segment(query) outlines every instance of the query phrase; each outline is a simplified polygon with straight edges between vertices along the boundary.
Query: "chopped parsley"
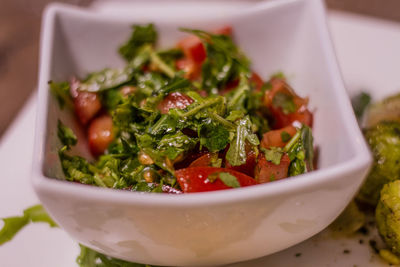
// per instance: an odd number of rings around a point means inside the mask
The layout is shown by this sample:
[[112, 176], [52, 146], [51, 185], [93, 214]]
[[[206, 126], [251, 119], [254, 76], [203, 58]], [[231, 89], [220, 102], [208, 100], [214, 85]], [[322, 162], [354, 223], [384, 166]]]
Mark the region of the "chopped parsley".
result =
[[240, 183], [238, 181], [236, 177], [228, 173], [222, 172], [220, 173], [219, 174], [219, 178], [225, 185], [233, 188], [237, 188], [240, 187]]
[[281, 139], [284, 143], [288, 142], [291, 138], [291, 136], [288, 132], [284, 131], [282, 131], [281, 134]]
[[276, 165], [279, 165], [284, 152], [283, 151], [281, 148], [277, 147], [272, 147], [269, 149], [261, 148], [261, 151], [263, 151], [265, 156], [265, 158], [266, 160], [271, 162]]

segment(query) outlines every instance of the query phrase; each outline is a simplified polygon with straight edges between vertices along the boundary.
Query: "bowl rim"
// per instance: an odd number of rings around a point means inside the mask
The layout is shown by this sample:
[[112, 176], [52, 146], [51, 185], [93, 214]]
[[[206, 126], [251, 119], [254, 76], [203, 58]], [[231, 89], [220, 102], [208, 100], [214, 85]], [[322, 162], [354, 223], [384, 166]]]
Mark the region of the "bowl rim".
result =
[[[49, 5], [46, 9], [42, 24], [38, 95], [38, 103], [35, 128], [34, 153], [32, 165], [31, 181], [36, 192], [39, 196], [43, 192], [50, 192], [93, 201], [150, 206], [158, 205], [171, 207], [204, 206], [204, 204], [224, 204], [255, 199], [267, 196], [275, 196], [317, 186], [332, 181], [337, 177], [356, 171], [362, 171], [368, 169], [372, 161], [370, 152], [363, 137], [351, 107], [350, 101], [344, 86], [334, 52], [332, 43], [327, 28], [323, 0], [288, 0], [276, 1], [265, 1], [255, 4], [239, 14], [231, 14], [232, 17], [245, 16], [252, 12], [257, 12], [284, 5], [303, 2], [308, 4], [313, 3], [313, 8], [317, 10], [314, 14], [321, 23], [317, 23], [319, 37], [328, 63], [328, 70], [331, 76], [341, 110], [343, 123], [348, 136], [352, 139], [353, 143], [354, 156], [345, 162], [340, 162], [334, 165], [297, 176], [269, 183], [230, 190], [226, 190], [176, 195], [135, 192], [84, 185], [47, 177], [43, 174], [44, 148], [44, 141], [47, 124], [47, 101], [50, 96], [47, 87], [47, 83], [50, 70], [50, 62], [53, 46], [52, 42], [56, 19], [59, 14], [65, 14], [103, 20], [112, 23], [127, 20], [114, 14], [99, 13], [94, 11], [58, 3]], [[162, 22], [164, 18], [160, 18], [157, 22]]]

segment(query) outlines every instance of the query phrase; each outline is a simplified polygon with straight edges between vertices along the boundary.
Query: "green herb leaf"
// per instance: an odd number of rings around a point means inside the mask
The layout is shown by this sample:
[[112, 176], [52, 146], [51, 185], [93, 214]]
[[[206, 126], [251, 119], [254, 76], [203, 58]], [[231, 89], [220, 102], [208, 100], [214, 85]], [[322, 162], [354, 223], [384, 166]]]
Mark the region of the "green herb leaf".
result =
[[124, 68], [114, 69], [106, 68], [101, 71], [92, 73], [86, 78], [84, 82], [82, 82], [79, 88], [80, 91], [97, 92], [102, 91], [118, 87], [128, 82], [132, 79], [134, 70], [129, 66]]
[[275, 107], [277, 107], [281, 108], [284, 114], [288, 114], [293, 113], [295, 112], [297, 108], [294, 102], [293, 97], [293, 96], [286, 94], [282, 92], [277, 92], [273, 98], [272, 103]]
[[77, 138], [73, 131], [62, 123], [59, 119], [58, 121], [57, 128], [57, 134], [59, 139], [63, 145], [68, 147], [69, 148], [72, 146], [76, 145], [77, 141]]
[[157, 40], [157, 33], [153, 24], [149, 24], [145, 25], [132, 25], [133, 30], [132, 34], [129, 40], [123, 45], [119, 48], [119, 52], [122, 57], [128, 61], [132, 60], [133, 58], [137, 56], [138, 52], [142, 46], [147, 44], [154, 45]]
[[281, 134], [281, 138], [282, 142], [286, 142], [285, 143], [289, 141], [291, 139], [291, 135], [287, 132], [286, 131], [282, 131]]
[[313, 170], [313, 139], [312, 135], [311, 130], [308, 126], [303, 125], [289, 141], [286, 145], [283, 150], [288, 153], [289, 158], [291, 162], [289, 168], [289, 176], [293, 176], [305, 173], [309, 171]]
[[200, 141], [201, 145], [203, 145], [211, 152], [216, 152], [221, 150], [225, 148], [229, 142], [229, 131], [225, 129], [226, 128], [222, 126], [217, 124], [218, 125], [212, 124], [206, 124], [200, 127]]
[[354, 112], [358, 120], [359, 118], [359, 121], [362, 117], [364, 113], [364, 112], [370, 103], [371, 101], [371, 97], [368, 93], [362, 92], [352, 98], [351, 100]]
[[234, 176], [229, 173], [224, 172], [220, 172], [219, 174], [219, 178], [225, 185], [233, 188], [237, 188], [240, 187], [240, 183], [238, 181], [237, 177]]
[[70, 86], [68, 82], [64, 82], [56, 83], [52, 81], [49, 81], [50, 90], [57, 100], [61, 109], [63, 109], [63, 108], [65, 105], [72, 106], [72, 104], [70, 96]]
[[301, 138], [304, 151], [305, 155], [305, 160], [307, 165], [308, 171], [309, 171], [313, 170], [314, 152], [313, 142], [313, 138], [312, 131], [308, 126], [304, 125], [301, 129]]
[[252, 125], [250, 120], [248, 116], [244, 118], [237, 123], [237, 127], [235, 135], [231, 143], [227, 153], [226, 158], [232, 166], [239, 166], [245, 163], [247, 157], [245, 149], [246, 140], [252, 145], [255, 146], [259, 145], [259, 141], [257, 135], [253, 134], [251, 128], [252, 130]]
[[191, 33], [197, 36], [202, 40], [207, 52], [207, 57], [202, 66], [202, 88], [208, 92], [217, 93], [219, 88], [222, 88], [226, 83], [234, 78], [239, 76], [240, 73], [249, 73], [249, 61], [238, 48], [234, 43], [230, 36], [213, 34], [201, 30], [181, 29], [183, 31]]
[[81, 250], [80, 254], [77, 258], [76, 260], [79, 266], [82, 267], [153, 267], [151, 266], [146, 264], [142, 264], [130, 262], [110, 257], [93, 250], [80, 244], [80, 248]]
[[1, 219], [4, 221], [4, 225], [0, 232], [0, 245], [1, 245], [9, 241], [25, 226], [31, 222], [43, 222], [47, 223], [52, 227], [57, 227], [56, 223], [52, 220], [41, 205], [36, 205], [24, 210], [23, 216], [17, 216], [5, 218]]
[[157, 147], [157, 151], [158, 150], [160, 154], [165, 156], [172, 160], [176, 158], [181, 154], [190, 150], [193, 149], [198, 140], [197, 138], [191, 138], [184, 134], [180, 131], [179, 131], [175, 134], [165, 135], [160, 141]]
[[66, 154], [64, 149], [60, 149], [59, 154], [61, 164], [66, 180], [72, 181], [76, 181], [85, 184], [94, 184], [94, 173], [90, 170], [91, 166], [86, 159], [78, 156], [70, 156]]
[[266, 160], [271, 162], [276, 165], [279, 165], [284, 152], [283, 152], [281, 148], [275, 147], [273, 147], [269, 149], [261, 148], [261, 149], [264, 153], [265, 154], [265, 158]]

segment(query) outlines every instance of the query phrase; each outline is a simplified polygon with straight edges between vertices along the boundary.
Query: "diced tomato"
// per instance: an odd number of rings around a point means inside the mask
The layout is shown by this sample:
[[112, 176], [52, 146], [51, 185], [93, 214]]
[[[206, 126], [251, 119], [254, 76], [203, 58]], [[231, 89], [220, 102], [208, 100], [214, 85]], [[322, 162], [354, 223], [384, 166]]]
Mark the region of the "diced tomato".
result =
[[101, 107], [101, 102], [97, 94], [95, 93], [83, 91], [79, 91], [80, 81], [74, 78], [70, 82], [70, 94], [73, 99], [75, 113], [82, 124], [85, 125], [100, 111]]
[[80, 122], [84, 125], [85, 125], [100, 111], [101, 107], [101, 103], [97, 94], [95, 93], [90, 92], [86, 92], [80, 91], [74, 99], [74, 104], [75, 112]]
[[195, 160], [188, 166], [191, 167], [206, 167], [211, 166], [212, 154], [210, 153], [206, 153]]
[[[195, 35], [191, 35], [181, 40], [177, 43], [177, 47], [183, 51], [184, 57], [183, 59], [180, 59], [175, 62], [176, 68], [179, 70], [185, 70], [185, 77], [192, 80], [195, 80], [200, 77], [201, 71], [201, 66], [207, 56], [205, 47], [201, 39]], [[214, 32], [217, 34], [232, 35], [232, 29], [230, 26], [226, 26]]]
[[199, 78], [201, 74], [201, 64], [196, 64], [193, 60], [186, 58], [181, 58], [183, 59], [178, 59], [175, 63], [176, 68], [179, 70], [183, 70], [185, 73], [184, 77], [191, 80], [195, 80]]
[[202, 42], [197, 36], [192, 35], [179, 41], [177, 45], [178, 48], [182, 49], [185, 57], [182, 59], [177, 60], [176, 65], [177, 70], [185, 70], [185, 77], [192, 80], [199, 78], [201, 71], [201, 65], [206, 57], [206, 51]]
[[311, 112], [304, 106], [303, 106], [293, 113], [289, 114], [285, 114], [279, 109], [271, 109], [271, 113], [273, 114], [275, 120], [273, 124], [274, 128], [281, 128], [286, 126], [291, 125], [296, 121], [309, 126], [312, 127], [313, 121], [313, 116]]
[[192, 167], [188, 168], [182, 169], [175, 171], [175, 175], [180, 186], [184, 193], [202, 192], [229, 189], [233, 188], [224, 184], [219, 178], [212, 182], [208, 179], [209, 175], [223, 172], [228, 173], [236, 177], [241, 187], [243, 187], [257, 184], [257, 182], [252, 178], [242, 173], [229, 169], [224, 168], [208, 167]]
[[[312, 113], [307, 109], [308, 99], [300, 97], [293, 92], [283, 79], [274, 78], [270, 81], [272, 88], [266, 91], [264, 97], [263, 101], [265, 106], [270, 110], [275, 120], [273, 126], [276, 129], [282, 128], [292, 124], [293, 122], [297, 121], [308, 126], [312, 127], [313, 118], [312, 117]], [[286, 94], [293, 97], [293, 101], [296, 107], [296, 111], [292, 113], [285, 114], [280, 107], [274, 106], [273, 101], [274, 97], [278, 92]]]
[[275, 180], [279, 180], [287, 177], [288, 175], [288, 169], [290, 164], [290, 160], [288, 155], [286, 154], [283, 155], [280, 161], [280, 164], [278, 165], [266, 160], [265, 157], [264, 153], [260, 153], [258, 158], [258, 162], [256, 167], [255, 170], [255, 178], [258, 183], [265, 183], [270, 182]]
[[182, 169], [189, 167], [190, 164], [197, 159], [206, 154], [209, 153], [207, 149], [203, 148], [203, 150], [199, 151], [199, 143], [198, 143], [193, 151], [191, 151], [187, 154], [183, 160], [174, 164], [174, 168], [177, 170]]
[[174, 92], [169, 94], [168, 94], [157, 106], [161, 113], [164, 114], [168, 113], [169, 109], [175, 108], [178, 109], [183, 109], [194, 102], [193, 99], [186, 95], [182, 93], [178, 92]]
[[251, 77], [250, 77], [249, 81], [255, 85], [255, 89], [256, 91], [260, 91], [264, 83], [264, 82], [261, 78], [257, 73], [253, 72]]
[[190, 36], [185, 38], [181, 40], [177, 43], [177, 47], [181, 49], [182, 49], [183, 53], [184, 53], [185, 57], [191, 60], [196, 63], [201, 63], [205, 60], [206, 56], [206, 52], [203, 44], [199, 37], [195, 36], [196, 35], [192, 35]]
[[283, 128], [276, 130], [272, 130], [263, 134], [263, 137], [261, 143], [261, 147], [265, 148], [276, 147], [283, 147], [286, 145], [287, 141], [282, 140], [282, 134], [285, 132], [290, 135], [291, 138], [295, 134], [297, 130], [294, 126], [289, 125]]
[[254, 172], [257, 161], [257, 157], [256, 153], [251, 147], [251, 146], [246, 144], [245, 151], [246, 149], [246, 154], [247, 158], [245, 163], [239, 166], [232, 166], [229, 162], [229, 161], [225, 159], [225, 168], [231, 169], [245, 174], [251, 177], [254, 177]]
[[94, 119], [93, 119], [89, 126], [88, 131], [88, 136], [89, 148], [93, 155], [97, 156], [103, 154], [113, 139], [113, 125], [111, 116], [107, 115], [103, 115]]

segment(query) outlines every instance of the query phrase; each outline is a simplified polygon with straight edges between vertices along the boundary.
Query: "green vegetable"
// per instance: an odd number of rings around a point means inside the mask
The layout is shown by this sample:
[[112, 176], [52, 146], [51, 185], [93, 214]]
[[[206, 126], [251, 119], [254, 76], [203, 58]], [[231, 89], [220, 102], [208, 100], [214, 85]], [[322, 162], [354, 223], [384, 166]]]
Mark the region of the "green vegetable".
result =
[[68, 82], [64, 82], [56, 83], [52, 81], [49, 81], [48, 83], [50, 87], [50, 90], [57, 100], [61, 109], [66, 105], [70, 107], [72, 107], [72, 102], [70, 98], [70, 86]]
[[219, 88], [221, 88], [227, 84], [227, 82], [238, 76], [241, 73], [249, 73], [249, 61], [233, 42], [230, 36], [213, 34], [199, 30], [181, 29], [183, 31], [194, 34], [200, 38], [205, 46], [207, 55], [206, 59], [202, 66], [202, 88], [208, 92], [217, 93]]
[[229, 173], [224, 172], [220, 172], [219, 174], [219, 178], [225, 185], [233, 188], [237, 188], [241, 186], [240, 185], [236, 177], [232, 175]]
[[397, 255], [386, 249], [380, 249], [379, 252], [380, 257], [391, 265], [399, 265], [400, 263], [400, 257]]
[[34, 223], [41, 222], [48, 223], [50, 227], [57, 227], [56, 223], [52, 220], [41, 205], [35, 205], [24, 210], [23, 216], [17, 216], [13, 217], [3, 218], [4, 225], [0, 232], [0, 245], [12, 240], [13, 237], [24, 227], [30, 223]]
[[[57, 227], [57, 225], [50, 217], [45, 210], [42, 205], [35, 205], [24, 210], [23, 216], [18, 216], [3, 218], [4, 224], [3, 228], [0, 231], [0, 245], [12, 240], [13, 237], [24, 227], [31, 223], [35, 223], [42, 222], [49, 224], [50, 227]], [[82, 245], [79, 245], [81, 250], [80, 254], [77, 258], [77, 262], [80, 267], [153, 267], [150, 265], [141, 264], [125, 261], [110, 257], [95, 251]]]
[[225, 148], [229, 142], [229, 131], [224, 127], [225, 126], [212, 124], [210, 123], [211, 124], [206, 124], [201, 126], [200, 131], [200, 144], [204, 145], [210, 152], [216, 152], [221, 150]]
[[176, 159], [179, 155], [193, 149], [198, 140], [195, 138], [191, 138], [179, 131], [175, 134], [171, 134], [163, 136], [158, 145], [157, 148], [160, 152], [160, 154], [164, 155], [170, 159], [172, 160]]
[[246, 141], [253, 146], [259, 145], [259, 140], [257, 136], [251, 130], [251, 122], [248, 116], [242, 119], [237, 122], [237, 127], [235, 135], [226, 154], [226, 158], [232, 166], [239, 166], [245, 163], [247, 158], [245, 146], [246, 146]]
[[151, 267], [151, 265], [129, 262], [114, 258], [107, 256], [82, 245], [80, 245], [81, 252], [76, 261], [80, 267]]
[[364, 92], [362, 92], [352, 98], [351, 100], [354, 112], [358, 120], [360, 120], [362, 117], [366, 109], [370, 103], [371, 101], [371, 96], [368, 94]]
[[381, 101], [369, 106], [366, 110], [365, 118], [365, 127], [373, 127], [378, 123], [382, 121], [395, 121], [400, 122], [400, 93], [392, 96], [388, 97]]
[[284, 152], [283, 151], [281, 148], [277, 147], [273, 147], [269, 149], [261, 148], [261, 151], [263, 151], [265, 155], [265, 159], [275, 164], [275, 165], [279, 165]]
[[289, 176], [294, 176], [302, 174], [313, 170], [313, 160], [314, 156], [313, 145], [313, 139], [312, 135], [311, 130], [307, 125], [303, 125], [301, 129], [297, 131], [295, 135], [291, 138], [284, 148], [283, 150], [288, 153], [289, 158], [291, 162], [289, 166]]
[[120, 69], [105, 69], [99, 72], [91, 73], [80, 86], [78, 90], [92, 92], [96, 92], [105, 90], [115, 88], [124, 84], [128, 82], [132, 79], [133, 75], [133, 69], [129, 67], [127, 67]]
[[386, 244], [393, 253], [400, 255], [400, 222], [399, 224], [400, 216], [400, 180], [398, 180], [384, 185], [380, 193], [380, 196], [375, 215], [377, 226], [379, 232]]
[[398, 180], [400, 177], [400, 166], [399, 162], [400, 156], [400, 122], [389, 122], [383, 121], [371, 128], [365, 130], [364, 133], [366, 140], [369, 145], [374, 158], [374, 163], [370, 172], [361, 188], [357, 197], [360, 200], [375, 206], [378, 202], [380, 190], [382, 189], [383, 185], [391, 181]]
[[355, 201], [354, 200], [350, 202], [346, 208], [336, 220], [330, 225], [330, 229], [337, 233], [348, 235], [356, 233], [365, 223], [366, 221], [366, 217], [364, 213], [360, 211]]
[[139, 50], [145, 45], [154, 45], [157, 41], [158, 36], [153, 24], [146, 25], [133, 25], [133, 31], [129, 40], [123, 45], [119, 48], [119, 52], [124, 59], [130, 61], [137, 56]]
[[286, 142], [285, 143], [287, 142], [291, 139], [291, 135], [285, 131], [282, 131], [281, 134], [281, 138], [282, 142]]
[[70, 147], [76, 145], [77, 141], [77, 137], [76, 136], [71, 129], [67, 127], [59, 120], [58, 119], [57, 130], [58, 128], [57, 134], [59, 139], [64, 146]]

